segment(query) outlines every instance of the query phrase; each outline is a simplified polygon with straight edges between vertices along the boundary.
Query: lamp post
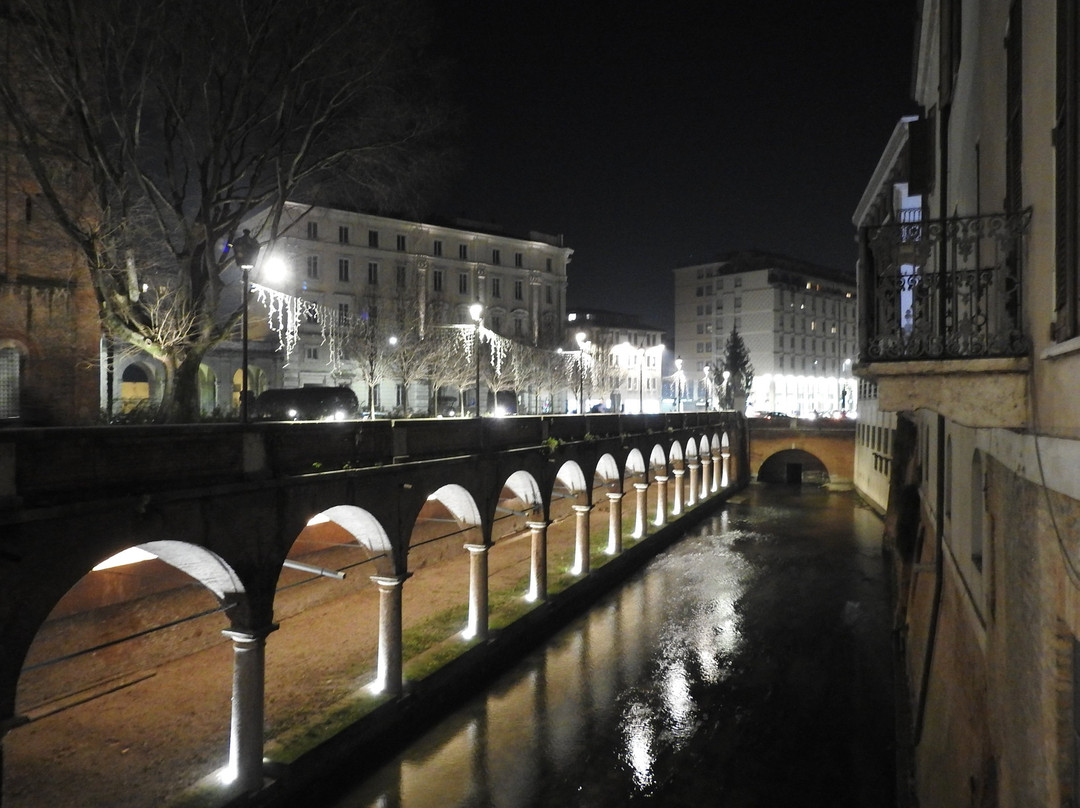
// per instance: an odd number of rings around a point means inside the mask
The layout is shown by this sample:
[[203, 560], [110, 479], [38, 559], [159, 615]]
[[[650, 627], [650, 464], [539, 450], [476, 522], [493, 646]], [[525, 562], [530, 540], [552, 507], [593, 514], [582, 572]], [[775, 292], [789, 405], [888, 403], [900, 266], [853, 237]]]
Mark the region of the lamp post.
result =
[[729, 386], [729, 381], [732, 373], [726, 369], [723, 372], [723, 402], [722, 407], [726, 409], [732, 408], [729, 402], [730, 397]]
[[474, 344], [475, 358], [476, 362], [475, 369], [476, 397], [476, 417], [481, 417], [480, 392], [480, 331], [483, 306], [478, 302], [470, 305], [469, 310], [470, 316], [475, 321]]
[[705, 411], [709, 411], [710, 399], [711, 368], [707, 362], [704, 367], [705, 397]]
[[579, 414], [584, 414], [584, 378], [585, 364], [584, 360], [585, 346], [587, 342], [585, 332], [578, 332], [576, 335], [576, 341], [579, 347], [578, 351], [579, 369]]
[[250, 290], [249, 273], [254, 268], [260, 249], [259, 243], [251, 234], [250, 229], [245, 228], [241, 236], [230, 245], [234, 254], [234, 259], [242, 271], [243, 294], [242, 313], [242, 357], [240, 407], [241, 423], [247, 423], [249, 416], [248, 407], [249, 385], [248, 352], [248, 317]]

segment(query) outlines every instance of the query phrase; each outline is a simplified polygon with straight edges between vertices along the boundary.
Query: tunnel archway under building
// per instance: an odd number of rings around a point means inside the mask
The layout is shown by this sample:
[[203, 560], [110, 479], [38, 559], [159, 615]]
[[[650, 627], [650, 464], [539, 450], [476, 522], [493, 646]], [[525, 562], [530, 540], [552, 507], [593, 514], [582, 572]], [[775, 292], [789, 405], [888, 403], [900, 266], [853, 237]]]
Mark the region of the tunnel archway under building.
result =
[[757, 481], [768, 483], [797, 484], [813, 484], [824, 485], [830, 481], [828, 470], [822, 461], [812, 453], [799, 449], [787, 449], [775, 453], [764, 460], [757, 473]]

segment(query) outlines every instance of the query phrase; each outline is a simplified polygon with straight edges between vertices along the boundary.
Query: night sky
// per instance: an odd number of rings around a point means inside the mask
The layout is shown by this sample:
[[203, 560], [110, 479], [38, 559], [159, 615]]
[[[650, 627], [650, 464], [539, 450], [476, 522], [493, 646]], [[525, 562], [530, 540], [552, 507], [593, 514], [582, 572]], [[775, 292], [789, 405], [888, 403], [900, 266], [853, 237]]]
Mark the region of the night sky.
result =
[[915, 110], [910, 95], [915, 0], [632, 2], [540, 0], [443, 2], [440, 41], [452, 44], [456, 99], [465, 121], [463, 173], [447, 197], [445, 214], [495, 222], [512, 229], [562, 233], [574, 253], [569, 269], [569, 304], [635, 313], [651, 324], [670, 329], [673, 313], [672, 268], [736, 249], [762, 249], [853, 272], [856, 253], [851, 216], [898, 118]]

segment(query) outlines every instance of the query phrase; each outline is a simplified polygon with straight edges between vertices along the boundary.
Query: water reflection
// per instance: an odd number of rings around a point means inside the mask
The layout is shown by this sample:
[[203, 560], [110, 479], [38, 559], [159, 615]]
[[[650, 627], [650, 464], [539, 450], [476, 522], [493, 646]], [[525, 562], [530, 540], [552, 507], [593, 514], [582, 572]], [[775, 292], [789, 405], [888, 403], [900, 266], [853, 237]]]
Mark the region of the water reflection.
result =
[[[655, 560], [639, 575], [470, 704], [439, 725], [338, 803], [338, 808], [424, 808], [428, 806], [619, 806], [660, 795], [667, 804], [714, 804], [723, 775], [700, 765], [720, 739], [753, 718], [759, 700], [777, 699], [783, 690], [785, 642], [796, 650], [803, 643], [832, 647], [818, 620], [806, 640], [796, 633], [804, 609], [798, 598], [822, 599], [838, 642], [850, 645], [853, 632], [874, 633], [873, 620], [886, 611], [872, 585], [880, 581], [879, 522], [852, 514], [850, 496], [807, 519], [805, 502], [729, 506], [698, 532]], [[851, 658], [845, 657], [841, 674], [803, 670], [814, 661], [792, 663], [810, 681], [850, 674]], [[827, 576], [826, 596], [799, 588], [819, 574]], [[774, 719], [758, 732], [774, 733], [787, 718]], [[695, 775], [707, 790], [686, 796]], [[840, 556], [830, 556], [829, 544], [845, 543]], [[723, 759], [724, 772], [742, 765]], [[777, 685], [763, 679], [771, 674], [780, 677]], [[772, 631], [784, 638], [775, 649]]]

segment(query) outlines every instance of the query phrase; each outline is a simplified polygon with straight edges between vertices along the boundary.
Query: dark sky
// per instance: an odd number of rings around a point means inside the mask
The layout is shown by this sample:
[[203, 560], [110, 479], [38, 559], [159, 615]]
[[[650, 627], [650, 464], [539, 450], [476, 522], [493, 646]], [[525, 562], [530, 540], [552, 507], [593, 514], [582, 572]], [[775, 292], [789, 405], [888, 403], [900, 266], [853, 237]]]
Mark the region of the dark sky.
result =
[[443, 0], [441, 41], [453, 44], [460, 109], [465, 119], [465, 172], [450, 194], [447, 213], [501, 223], [511, 229], [562, 233], [575, 252], [569, 268], [569, 304], [635, 313], [656, 326], [670, 327], [673, 303], [672, 268], [738, 249], [765, 249], [837, 268], [853, 268], [856, 254], [851, 215], [898, 118], [914, 109], [909, 97], [915, 0], [729, 0], [656, 2], [565, 0]]

